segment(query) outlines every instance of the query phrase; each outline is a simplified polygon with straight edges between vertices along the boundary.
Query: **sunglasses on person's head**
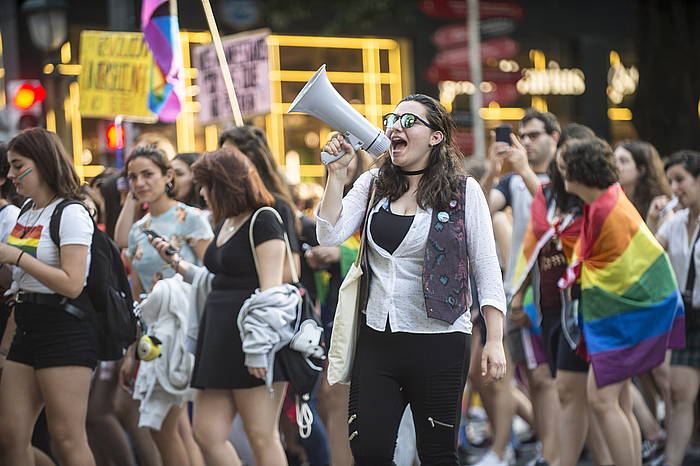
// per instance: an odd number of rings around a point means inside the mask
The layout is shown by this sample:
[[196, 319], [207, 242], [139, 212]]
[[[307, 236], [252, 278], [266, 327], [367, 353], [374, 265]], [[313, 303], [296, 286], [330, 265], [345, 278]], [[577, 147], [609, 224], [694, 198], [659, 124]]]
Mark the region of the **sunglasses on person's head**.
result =
[[386, 128], [393, 127], [398, 119], [401, 126], [406, 129], [411, 127], [418, 121], [431, 129], [436, 130], [431, 124], [414, 114], [410, 113], [405, 113], [402, 115], [398, 115], [393, 113], [389, 113], [383, 116], [383, 123]]

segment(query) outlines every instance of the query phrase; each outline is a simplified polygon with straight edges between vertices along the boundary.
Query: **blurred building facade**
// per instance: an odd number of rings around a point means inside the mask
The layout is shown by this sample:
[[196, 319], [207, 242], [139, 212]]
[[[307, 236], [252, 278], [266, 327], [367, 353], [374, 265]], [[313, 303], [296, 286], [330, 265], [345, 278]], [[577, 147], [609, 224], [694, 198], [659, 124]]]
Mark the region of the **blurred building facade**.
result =
[[[682, 147], [700, 148], [700, 59], [700, 5], [692, 0], [594, 0], [584, 3], [573, 0], [513, 0], [509, 2], [482, 2], [482, 53], [485, 80], [480, 84], [485, 100], [481, 114], [488, 129], [504, 122], [515, 124], [527, 106], [554, 112], [563, 123], [574, 121], [588, 125], [609, 141], [638, 137], [652, 141], [664, 156]], [[469, 103], [474, 86], [464, 60], [466, 46], [460, 2], [451, 0], [342, 2], [338, 1], [212, 0], [223, 36], [267, 27], [271, 32], [267, 39], [270, 68], [270, 112], [250, 117], [248, 121], [265, 129], [279, 163], [296, 167], [288, 172], [293, 179], [320, 179], [324, 174], [317, 155], [330, 130], [312, 117], [285, 114], [289, 103], [320, 64], [327, 63], [331, 80], [341, 94], [379, 127], [382, 118], [403, 95], [417, 91], [439, 98], [453, 113], [460, 127], [459, 143], [467, 155], [471, 150]], [[115, 165], [116, 155], [105, 146], [109, 119], [82, 117], [80, 110], [80, 35], [83, 30], [138, 31], [140, 0], [66, 0], [67, 38], [56, 51], [39, 51], [32, 41], [22, 0], [0, 0], [3, 13], [0, 23], [0, 109], [11, 104], [3, 91], [11, 79], [40, 79], [49, 95], [44, 105], [45, 125], [59, 133], [79, 165], [96, 166], [82, 171], [87, 178], [104, 165]], [[181, 152], [213, 150], [219, 133], [233, 122], [199, 123], [198, 93], [205, 91], [195, 83], [198, 70], [192, 66], [193, 51], [211, 40], [199, 1], [178, 2], [187, 91], [184, 112], [176, 124], [125, 122], [126, 148], [143, 131], [166, 134]], [[4, 137], [12, 136], [5, 120]]]

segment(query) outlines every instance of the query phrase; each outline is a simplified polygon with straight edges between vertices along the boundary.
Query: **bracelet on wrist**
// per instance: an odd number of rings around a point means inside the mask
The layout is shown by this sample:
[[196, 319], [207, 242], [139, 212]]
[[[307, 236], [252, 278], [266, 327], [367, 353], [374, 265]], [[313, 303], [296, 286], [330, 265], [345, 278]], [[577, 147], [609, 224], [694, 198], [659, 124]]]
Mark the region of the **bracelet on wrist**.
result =
[[17, 258], [16, 263], [15, 261], [15, 266], [19, 266], [20, 261], [23, 256], [25, 252], [24, 250], [21, 250], [20, 253]]

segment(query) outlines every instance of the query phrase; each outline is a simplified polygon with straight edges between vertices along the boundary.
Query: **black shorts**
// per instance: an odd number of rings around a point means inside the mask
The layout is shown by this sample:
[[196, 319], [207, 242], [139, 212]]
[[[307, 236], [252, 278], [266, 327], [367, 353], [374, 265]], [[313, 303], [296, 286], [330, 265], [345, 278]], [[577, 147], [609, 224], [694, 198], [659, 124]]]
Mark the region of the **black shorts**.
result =
[[559, 309], [543, 309], [543, 316], [541, 325], [546, 355], [552, 377], [555, 377], [557, 369], [575, 372], [587, 372], [589, 367], [588, 363], [576, 354], [575, 350], [572, 350], [562, 331], [560, 314], [558, 315]]
[[93, 321], [90, 314], [84, 319], [79, 319], [58, 307], [26, 303], [15, 305], [14, 312], [17, 329], [7, 359], [11, 361], [31, 366], [36, 369], [66, 366], [82, 366], [94, 369], [98, 361], [96, 333], [94, 327]]

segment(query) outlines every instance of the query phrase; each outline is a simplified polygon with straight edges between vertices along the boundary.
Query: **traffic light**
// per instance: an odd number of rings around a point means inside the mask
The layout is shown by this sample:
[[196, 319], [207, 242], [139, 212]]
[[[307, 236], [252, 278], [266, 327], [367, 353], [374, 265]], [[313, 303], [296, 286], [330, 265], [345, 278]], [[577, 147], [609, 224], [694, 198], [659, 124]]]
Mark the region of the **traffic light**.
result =
[[7, 106], [9, 115], [9, 129], [13, 132], [44, 125], [44, 114], [42, 103], [46, 97], [46, 92], [39, 80], [7, 80], [7, 95], [10, 104]]
[[114, 150], [123, 149], [125, 143], [123, 126], [119, 125], [115, 123], [111, 123], [107, 128], [106, 135], [106, 142], [108, 150]]

